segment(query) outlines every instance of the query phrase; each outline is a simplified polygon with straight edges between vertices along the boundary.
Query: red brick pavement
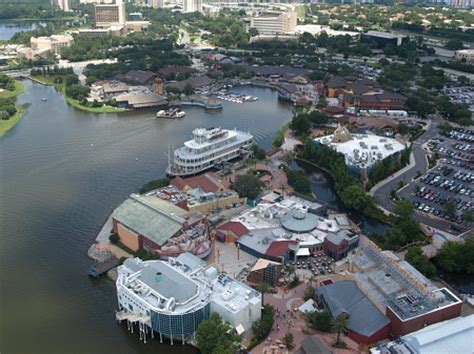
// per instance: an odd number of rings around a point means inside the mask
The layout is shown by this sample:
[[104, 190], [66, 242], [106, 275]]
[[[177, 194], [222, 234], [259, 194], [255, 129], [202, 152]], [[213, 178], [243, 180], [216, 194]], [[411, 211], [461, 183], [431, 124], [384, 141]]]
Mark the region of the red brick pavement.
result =
[[279, 341], [283, 343], [283, 337], [288, 333], [292, 333], [294, 338], [294, 351], [300, 347], [302, 342], [308, 335], [315, 334], [326, 343], [326, 344], [335, 354], [358, 353], [358, 344], [345, 336], [341, 336], [351, 350], [346, 350], [331, 348], [332, 343], [334, 343], [336, 338], [336, 334], [319, 332], [307, 328], [303, 315], [294, 309], [302, 303], [307, 284], [303, 283], [296, 288], [286, 292], [282, 289], [278, 289], [277, 294], [265, 294], [264, 299], [265, 304], [271, 304], [275, 310], [275, 318], [274, 325], [270, 334], [267, 339], [251, 351], [254, 354], [279, 354], [288, 353], [287, 349], [278, 347]]

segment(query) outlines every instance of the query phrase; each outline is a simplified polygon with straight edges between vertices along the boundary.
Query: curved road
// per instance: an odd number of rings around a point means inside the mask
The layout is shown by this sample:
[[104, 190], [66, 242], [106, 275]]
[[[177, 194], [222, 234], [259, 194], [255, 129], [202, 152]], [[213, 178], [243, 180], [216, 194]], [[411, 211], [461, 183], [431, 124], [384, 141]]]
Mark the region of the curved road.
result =
[[[442, 121], [441, 117], [437, 115], [434, 115], [430, 117], [431, 119], [431, 124], [425, 133], [418, 138], [412, 145], [412, 153], [415, 164], [405, 172], [399, 175], [395, 175], [393, 178], [389, 177], [386, 182], [377, 187], [375, 191], [371, 191], [383, 209], [393, 212], [394, 208], [394, 204], [390, 199], [390, 192], [398, 187], [400, 181], [410, 183], [418, 171], [425, 172], [428, 168], [427, 153], [421, 146], [437, 135], [437, 127]], [[435, 228], [441, 230], [451, 233], [455, 233], [451, 228], [450, 230], [451, 223], [446, 221], [424, 213], [415, 212], [413, 218], [419, 222]]]

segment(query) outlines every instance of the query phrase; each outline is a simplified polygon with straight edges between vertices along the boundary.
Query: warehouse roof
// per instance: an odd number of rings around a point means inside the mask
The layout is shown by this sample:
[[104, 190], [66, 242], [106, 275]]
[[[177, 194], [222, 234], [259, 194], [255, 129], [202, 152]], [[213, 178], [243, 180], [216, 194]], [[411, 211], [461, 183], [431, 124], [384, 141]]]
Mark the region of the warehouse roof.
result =
[[180, 231], [186, 221], [183, 217], [186, 213], [186, 211], [168, 202], [152, 196], [149, 197], [132, 194], [129, 198], [120, 205], [112, 214], [113, 218], [128, 228], [161, 246], [164, 244], [179, 231]]
[[343, 313], [349, 314], [349, 329], [355, 332], [368, 337], [372, 335], [390, 323], [389, 319], [378, 310], [376, 306], [372, 304], [370, 300], [358, 289], [356, 281], [342, 281], [329, 285], [320, 287], [316, 289], [318, 296], [323, 297], [325, 304], [327, 305], [332, 316], [336, 317]]

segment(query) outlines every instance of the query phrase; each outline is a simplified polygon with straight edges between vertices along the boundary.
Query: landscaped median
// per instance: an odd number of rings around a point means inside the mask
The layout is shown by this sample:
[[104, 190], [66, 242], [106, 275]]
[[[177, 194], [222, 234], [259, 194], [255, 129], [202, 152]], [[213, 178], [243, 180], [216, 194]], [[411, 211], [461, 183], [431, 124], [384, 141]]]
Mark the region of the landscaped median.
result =
[[31, 80], [39, 83], [45, 85], [51, 85], [55, 87], [57, 91], [62, 93], [67, 103], [72, 106], [80, 110], [92, 113], [117, 113], [124, 112], [125, 109], [114, 107], [113, 106], [103, 105], [99, 107], [92, 107], [83, 105], [80, 101], [68, 96], [66, 93], [66, 86], [64, 81], [60, 83], [56, 82], [57, 78], [56, 76], [32, 76]]

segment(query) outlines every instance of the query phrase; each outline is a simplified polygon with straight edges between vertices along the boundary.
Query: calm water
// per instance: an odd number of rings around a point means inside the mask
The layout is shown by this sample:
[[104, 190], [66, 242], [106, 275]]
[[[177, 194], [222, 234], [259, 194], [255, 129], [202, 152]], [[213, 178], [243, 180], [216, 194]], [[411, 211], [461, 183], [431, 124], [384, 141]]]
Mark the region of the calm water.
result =
[[23, 31], [28, 31], [36, 29], [38, 26], [38, 24], [34, 22], [20, 22], [16, 23], [12, 22], [0, 22], [0, 40], [9, 40], [15, 33]]
[[[128, 334], [125, 324], [119, 325], [115, 321], [116, 298], [114, 284], [106, 279], [92, 281], [86, 274], [91, 261], [86, 256], [86, 252], [109, 213], [130, 193], [149, 180], [163, 176], [165, 168], [167, 146], [174, 144], [178, 146], [188, 139], [193, 128], [219, 126], [250, 131], [262, 147], [268, 148], [276, 131], [290, 119], [290, 107], [277, 102], [277, 93], [267, 89], [255, 88], [242, 89], [246, 94], [258, 96], [261, 100], [256, 103], [239, 104], [225, 103], [223, 111], [210, 113], [198, 108], [186, 109], [187, 115], [183, 120], [156, 120], [152, 112], [119, 115], [82, 113], [68, 106], [63, 99], [53, 88], [25, 82], [27, 92], [18, 99], [22, 103], [32, 103], [20, 123], [0, 141], [0, 352], [5, 353], [85, 353], [183, 353], [192, 351], [190, 347], [162, 345], [156, 340], [145, 345], [139, 341], [138, 334]], [[41, 102], [42, 97], [47, 98], [47, 102]]]

